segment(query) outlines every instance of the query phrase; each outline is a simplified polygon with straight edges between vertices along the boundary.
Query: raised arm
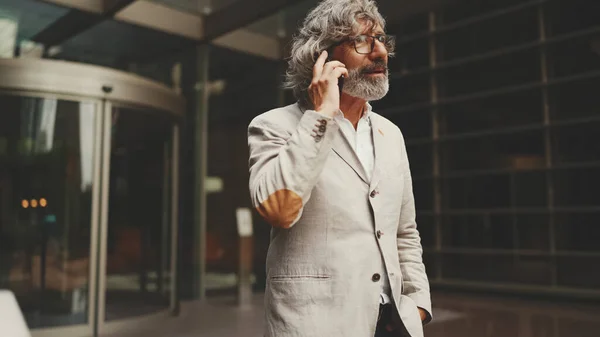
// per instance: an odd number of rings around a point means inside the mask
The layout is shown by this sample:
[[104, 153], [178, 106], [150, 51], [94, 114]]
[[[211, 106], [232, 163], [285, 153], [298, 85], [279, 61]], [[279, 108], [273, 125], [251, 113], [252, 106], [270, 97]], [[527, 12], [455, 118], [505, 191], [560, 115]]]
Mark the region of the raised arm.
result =
[[[253, 204], [257, 210], [272, 226], [280, 228], [289, 228], [295, 224], [301, 215], [303, 207], [309, 199], [312, 191], [323, 169], [331, 148], [333, 137], [337, 134], [338, 126], [332, 119], [309, 109], [304, 114], [295, 130], [287, 131], [282, 129], [276, 121], [263, 118], [255, 120], [249, 125], [248, 136], [250, 155], [250, 191]], [[276, 111], [282, 114], [287, 113], [283, 111]]]
[[328, 52], [323, 52], [317, 60], [313, 68], [313, 79], [308, 89], [315, 110], [306, 110], [298, 122], [296, 116], [285, 110], [275, 110], [256, 118], [250, 123], [248, 131], [250, 178], [249, 185], [252, 202], [258, 211], [272, 226], [280, 228], [290, 228], [298, 221], [324, 166], [331, 149], [331, 144], [339, 128], [333, 117], [339, 110], [339, 95], [338, 78], [343, 75], [347, 76], [348, 72], [343, 64], [337, 61], [326, 62]]

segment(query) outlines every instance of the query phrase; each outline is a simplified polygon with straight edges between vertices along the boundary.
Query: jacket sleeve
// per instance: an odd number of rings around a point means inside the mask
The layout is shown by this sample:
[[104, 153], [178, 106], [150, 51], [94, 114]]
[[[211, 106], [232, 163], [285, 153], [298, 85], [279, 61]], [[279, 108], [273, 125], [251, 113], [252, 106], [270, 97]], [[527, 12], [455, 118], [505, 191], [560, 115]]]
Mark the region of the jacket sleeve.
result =
[[405, 145], [403, 138], [401, 137], [400, 148], [402, 152], [401, 156], [404, 175], [404, 187], [402, 204], [397, 235], [397, 245], [401, 270], [403, 276], [404, 288], [403, 293], [412, 298], [419, 308], [424, 309], [427, 314], [424, 324], [429, 323], [432, 319], [432, 309], [429, 283], [422, 257], [423, 250], [422, 249], [420, 235], [416, 223], [416, 215], [411, 173]]
[[332, 147], [332, 142], [339, 128], [337, 124], [333, 119], [313, 110], [306, 110], [297, 125], [291, 127], [285, 126], [290, 124], [284, 111], [275, 111], [255, 118], [248, 127], [249, 161], [250, 177], [249, 186], [252, 203], [259, 213], [271, 226], [279, 228], [290, 228], [296, 223], [302, 214], [303, 208], [310, 198], [311, 192], [319, 178]]

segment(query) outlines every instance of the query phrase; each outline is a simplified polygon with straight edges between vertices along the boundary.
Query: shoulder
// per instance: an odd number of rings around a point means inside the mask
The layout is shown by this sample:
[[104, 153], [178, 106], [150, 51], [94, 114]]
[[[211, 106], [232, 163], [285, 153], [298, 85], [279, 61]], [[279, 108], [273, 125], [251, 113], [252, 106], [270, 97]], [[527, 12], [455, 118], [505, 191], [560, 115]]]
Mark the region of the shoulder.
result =
[[302, 117], [303, 113], [297, 104], [292, 104], [286, 106], [273, 109], [265, 112], [253, 118], [249, 125], [249, 128], [275, 128], [282, 131], [287, 130], [294, 130]]
[[400, 127], [395, 124], [387, 118], [379, 114], [372, 112], [372, 118], [375, 118], [377, 122], [377, 127], [382, 130], [375, 130], [382, 133], [385, 135], [390, 135], [396, 138], [402, 142], [404, 142], [404, 138]]

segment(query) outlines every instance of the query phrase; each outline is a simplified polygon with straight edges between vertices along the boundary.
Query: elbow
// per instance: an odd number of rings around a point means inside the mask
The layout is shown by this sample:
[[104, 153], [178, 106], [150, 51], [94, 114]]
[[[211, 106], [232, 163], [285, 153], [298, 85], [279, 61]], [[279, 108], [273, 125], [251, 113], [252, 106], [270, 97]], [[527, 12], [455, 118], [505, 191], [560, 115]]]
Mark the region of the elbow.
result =
[[268, 196], [265, 200], [261, 202], [256, 198], [258, 206], [256, 208], [258, 212], [272, 227], [286, 229], [291, 228], [297, 219], [303, 206], [303, 202], [301, 197], [293, 191], [285, 189], [281, 189]]

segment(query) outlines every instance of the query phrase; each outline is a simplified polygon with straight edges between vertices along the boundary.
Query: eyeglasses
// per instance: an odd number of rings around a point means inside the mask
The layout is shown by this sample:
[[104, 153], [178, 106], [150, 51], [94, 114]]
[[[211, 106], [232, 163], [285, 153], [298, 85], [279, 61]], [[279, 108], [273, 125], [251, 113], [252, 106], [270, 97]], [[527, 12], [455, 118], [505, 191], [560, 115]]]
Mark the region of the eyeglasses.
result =
[[357, 53], [360, 54], [369, 54], [373, 52], [375, 45], [375, 41], [378, 41], [383, 44], [388, 52], [392, 53], [395, 48], [395, 36], [382, 34], [379, 34], [374, 36], [368, 35], [360, 35], [353, 37], [349, 37], [333, 45], [336, 46], [345, 42], [352, 42]]

